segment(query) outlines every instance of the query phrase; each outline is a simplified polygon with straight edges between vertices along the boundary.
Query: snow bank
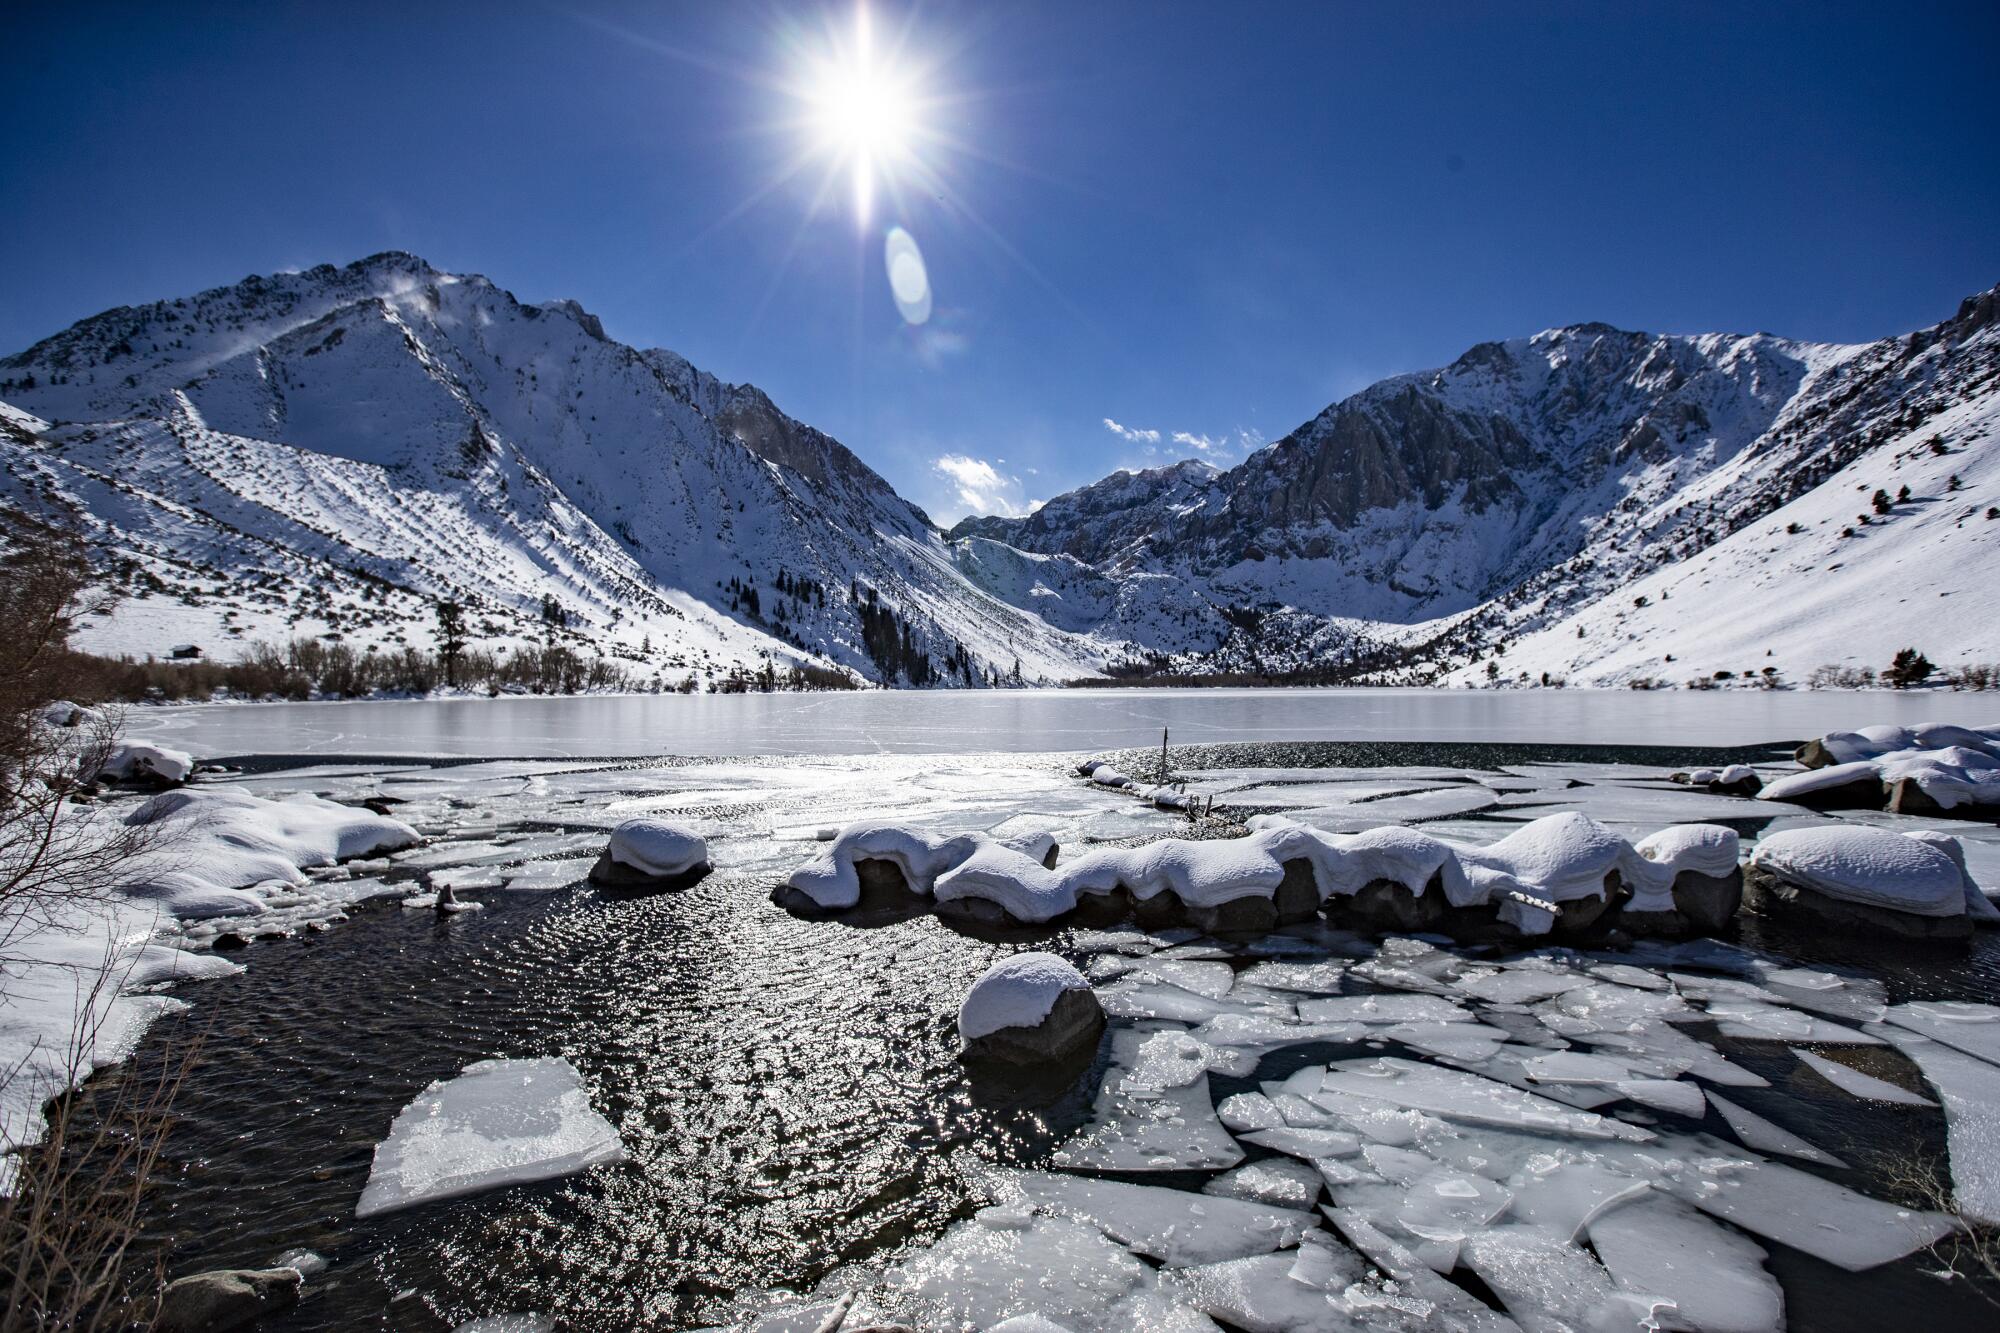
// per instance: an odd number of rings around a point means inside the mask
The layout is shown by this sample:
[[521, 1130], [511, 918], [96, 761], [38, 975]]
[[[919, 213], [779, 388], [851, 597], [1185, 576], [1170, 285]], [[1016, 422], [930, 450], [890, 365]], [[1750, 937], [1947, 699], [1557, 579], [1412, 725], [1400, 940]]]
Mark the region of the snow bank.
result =
[[613, 861], [652, 877], [665, 878], [683, 875], [708, 862], [706, 839], [682, 823], [649, 817], [628, 820], [618, 825], [611, 834], [607, 854]]
[[171, 783], [185, 782], [193, 772], [195, 760], [188, 753], [142, 740], [128, 740], [115, 745], [107, 755], [97, 776], [115, 781], [157, 781]]
[[[94, 1071], [123, 1061], [157, 1016], [181, 1005], [168, 995], [131, 993], [174, 980], [197, 980], [237, 973], [241, 966], [220, 956], [153, 941], [158, 912], [141, 904], [113, 900], [69, 905], [45, 924], [13, 936], [19, 947], [0, 967], [0, 1071], [0, 1154], [40, 1141], [45, 1129], [40, 1107]], [[0, 1158], [0, 1194], [13, 1174], [11, 1159]]]
[[506, 1185], [558, 1178], [599, 1164], [621, 1162], [627, 1156], [614, 1127], [592, 1108], [577, 1070], [559, 1056], [535, 1059], [490, 1059], [471, 1064], [456, 1078], [433, 1083], [394, 1119], [388, 1138], [376, 1147], [369, 1177], [356, 1208], [357, 1219]]
[[1848, 825], [1787, 830], [1763, 838], [1753, 853], [1749, 864], [1794, 885], [1831, 898], [1926, 917], [1962, 916], [1966, 911], [1965, 873], [1939, 848], [1909, 836], [1870, 827]]
[[121, 889], [127, 896], [154, 901], [178, 919], [257, 914], [267, 909], [267, 900], [251, 888], [272, 883], [295, 886], [307, 883], [303, 869], [405, 848], [421, 840], [417, 831], [401, 821], [306, 794], [274, 801], [229, 789], [181, 789], [151, 798], [125, 818], [128, 825], [149, 827], [155, 842], [132, 863]]
[[1066, 960], [1046, 952], [1025, 952], [997, 961], [978, 979], [961, 1004], [958, 1023], [961, 1036], [968, 1039], [982, 1037], [1006, 1028], [1033, 1028], [1046, 1019], [1065, 990], [1089, 990], [1089, 982]]

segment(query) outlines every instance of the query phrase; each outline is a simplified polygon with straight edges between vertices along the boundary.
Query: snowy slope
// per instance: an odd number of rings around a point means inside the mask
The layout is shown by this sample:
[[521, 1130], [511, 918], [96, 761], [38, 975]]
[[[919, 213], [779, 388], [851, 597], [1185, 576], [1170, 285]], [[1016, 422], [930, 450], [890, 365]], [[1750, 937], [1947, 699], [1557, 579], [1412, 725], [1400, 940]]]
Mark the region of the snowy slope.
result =
[[[1165, 469], [1055, 497], [1031, 518], [968, 522], [953, 532], [970, 544], [974, 532], [1043, 552], [1086, 552], [1112, 535], [1101, 573], [1157, 599], [1215, 608], [1228, 627], [1218, 647], [1212, 619], [1106, 622], [1176, 670], [1357, 671], [1374, 679], [1484, 681], [1496, 655], [1506, 682], [1550, 676], [1599, 685], [1773, 665], [1795, 680], [1824, 663], [1884, 666], [1896, 647], [1916, 645], [1940, 664], [2000, 659], [2000, 626], [1984, 611], [1993, 567], [1993, 422], [2000, 405], [2000, 330], [1995, 327], [1996, 292], [1982, 293], [1932, 330], [1858, 346], [1813, 345], [1762, 335], [1655, 336], [1587, 324], [1474, 348], [1446, 369], [1390, 378], [1343, 401], [1235, 468], [1184, 486]], [[1859, 525], [1874, 489], [1907, 486], [1916, 502]], [[1006, 584], [983, 585], [1026, 606]]]
[[911, 677], [907, 664], [868, 650], [858, 601], [873, 592], [936, 670], [963, 663], [958, 679], [994, 671], [1060, 678], [1091, 672], [1095, 648], [967, 584], [931, 523], [839, 443], [783, 415], [756, 389], [720, 383], [667, 352], [639, 352], [607, 338], [596, 320], [569, 302], [528, 307], [482, 278], [442, 274], [410, 255], [388, 254], [345, 267], [258, 279], [179, 301], [111, 310], [0, 364], [0, 396], [18, 407], [1, 454], [11, 495], [40, 489], [79, 503], [134, 597], [84, 639], [97, 647], [154, 653], [181, 639], [220, 645], [280, 632], [339, 632], [360, 643], [423, 643], [436, 598], [465, 600], [484, 636], [534, 635], [543, 594], [555, 595], [582, 639], [678, 671], [820, 657], [882, 679]]

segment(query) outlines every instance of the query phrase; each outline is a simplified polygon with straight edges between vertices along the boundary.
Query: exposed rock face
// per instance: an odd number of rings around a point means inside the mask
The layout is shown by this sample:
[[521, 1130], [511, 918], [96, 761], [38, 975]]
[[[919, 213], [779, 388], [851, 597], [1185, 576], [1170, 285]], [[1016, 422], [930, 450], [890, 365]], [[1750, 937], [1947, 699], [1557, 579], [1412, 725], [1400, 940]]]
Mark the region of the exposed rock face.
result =
[[1672, 889], [1674, 910], [1661, 912], [1642, 912], [1623, 907], [1606, 923], [1639, 936], [1678, 937], [1724, 933], [1740, 909], [1744, 891], [1744, 876], [1740, 867], [1727, 875], [1713, 876], [1683, 870], [1675, 879]]
[[264, 1270], [218, 1270], [180, 1278], [166, 1286], [156, 1327], [157, 1333], [221, 1333], [246, 1326], [268, 1314], [295, 1304], [303, 1289], [303, 1277], [297, 1269], [287, 1267]]

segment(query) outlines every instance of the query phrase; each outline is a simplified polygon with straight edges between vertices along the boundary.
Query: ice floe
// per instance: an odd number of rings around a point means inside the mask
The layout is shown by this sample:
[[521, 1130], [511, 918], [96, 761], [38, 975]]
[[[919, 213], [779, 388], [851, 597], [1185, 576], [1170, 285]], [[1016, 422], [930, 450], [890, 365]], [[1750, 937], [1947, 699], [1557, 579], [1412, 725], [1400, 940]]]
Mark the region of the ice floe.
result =
[[559, 1178], [597, 1165], [624, 1161], [626, 1154], [616, 1130], [592, 1106], [576, 1069], [560, 1056], [529, 1059], [492, 1059], [475, 1062], [454, 1078], [433, 1083], [396, 1117], [385, 1140], [377, 1145], [368, 1179], [355, 1210], [359, 1218], [503, 1186]]

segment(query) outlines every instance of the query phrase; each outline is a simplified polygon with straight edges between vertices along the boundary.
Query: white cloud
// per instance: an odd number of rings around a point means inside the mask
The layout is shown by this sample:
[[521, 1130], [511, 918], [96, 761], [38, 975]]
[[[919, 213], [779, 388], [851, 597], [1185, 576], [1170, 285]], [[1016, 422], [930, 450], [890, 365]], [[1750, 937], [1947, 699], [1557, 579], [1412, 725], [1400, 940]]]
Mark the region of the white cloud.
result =
[[1203, 434], [1199, 435], [1184, 431], [1175, 431], [1171, 437], [1174, 443], [1208, 454], [1227, 447], [1227, 439], [1215, 440]]
[[953, 505], [967, 513], [988, 514], [1015, 517], [1033, 512], [1041, 503], [1025, 498], [1019, 477], [1001, 473], [990, 462], [965, 455], [948, 454], [935, 459], [933, 470], [948, 480], [955, 489]]
[[1109, 417], [1105, 417], [1102, 422], [1108, 430], [1126, 440], [1132, 442], [1151, 444], [1157, 444], [1161, 438], [1161, 432], [1155, 429], [1144, 429], [1128, 427]]

